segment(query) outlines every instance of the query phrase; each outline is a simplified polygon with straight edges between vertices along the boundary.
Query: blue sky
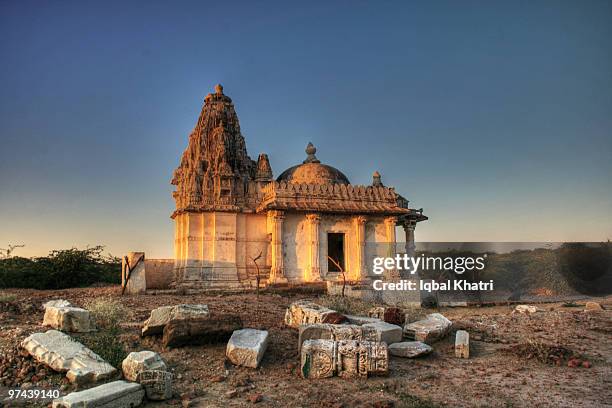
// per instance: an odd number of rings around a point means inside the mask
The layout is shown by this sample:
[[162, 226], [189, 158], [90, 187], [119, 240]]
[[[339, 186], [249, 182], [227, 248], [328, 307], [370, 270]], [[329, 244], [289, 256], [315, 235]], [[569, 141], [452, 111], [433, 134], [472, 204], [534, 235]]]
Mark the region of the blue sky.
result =
[[354, 184], [369, 184], [374, 170], [431, 218], [417, 227], [417, 241], [588, 241], [612, 239], [612, 2], [592, 1], [275, 2], [86, 2], [0, 1], [0, 248], [9, 243], [26, 243], [19, 255], [44, 255], [49, 249], [104, 244], [116, 256], [138, 248], [157, 258], [172, 256], [171, 177], [206, 95], [219, 81], [234, 100], [251, 158], [268, 152], [275, 175], [304, 159], [304, 146], [311, 140], [318, 148], [318, 158], [341, 169]]

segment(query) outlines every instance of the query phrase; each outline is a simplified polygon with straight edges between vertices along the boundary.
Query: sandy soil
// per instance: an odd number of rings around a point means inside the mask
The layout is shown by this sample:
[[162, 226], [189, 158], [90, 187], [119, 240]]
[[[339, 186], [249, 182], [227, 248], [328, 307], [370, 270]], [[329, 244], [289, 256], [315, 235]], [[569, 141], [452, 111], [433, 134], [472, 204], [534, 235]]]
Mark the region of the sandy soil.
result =
[[[391, 358], [389, 376], [357, 380], [337, 378], [321, 380], [305, 380], [300, 377], [297, 347], [297, 331], [283, 326], [285, 308], [295, 299], [318, 296], [292, 293], [261, 294], [258, 299], [253, 293], [182, 295], [163, 294], [120, 297], [118, 286], [54, 291], [8, 290], [2, 293], [15, 294], [14, 307], [0, 307], [0, 351], [6, 353], [30, 333], [43, 330], [41, 304], [48, 300], [64, 298], [79, 306], [96, 297], [112, 297], [133, 311], [123, 325], [122, 342], [129, 351], [149, 349], [159, 352], [175, 373], [176, 398], [162, 403], [150, 403], [146, 406], [237, 407], [252, 405], [256, 395], [261, 395], [256, 406], [267, 407], [534, 407], [601, 407], [612, 402], [612, 297], [598, 299], [608, 310], [586, 313], [581, 304], [571, 307], [558, 303], [539, 305], [544, 311], [531, 315], [512, 314], [512, 306], [440, 309], [454, 324], [453, 331], [460, 328], [468, 330], [471, 336], [471, 359], [455, 359], [453, 347], [454, 333], [435, 345], [433, 355], [417, 359]], [[225, 344], [186, 347], [169, 350], [162, 350], [160, 338], [141, 338], [139, 334], [142, 323], [154, 307], [180, 303], [205, 303], [211, 310], [240, 314], [246, 327], [270, 330], [271, 341], [260, 368], [256, 370], [232, 366], [224, 361]], [[522, 345], [541, 344], [535, 350], [545, 353], [543, 344], [562, 346], [590, 367], [569, 367], [566, 359], [557, 363], [540, 361]], [[60, 386], [63, 376], [50, 374], [39, 386]], [[370, 305], [351, 302], [354, 314], [367, 309]], [[412, 312], [413, 319], [432, 311], [417, 310]], [[67, 393], [73, 387], [64, 383], [63, 388]], [[331, 302], [328, 297], [320, 302]]]

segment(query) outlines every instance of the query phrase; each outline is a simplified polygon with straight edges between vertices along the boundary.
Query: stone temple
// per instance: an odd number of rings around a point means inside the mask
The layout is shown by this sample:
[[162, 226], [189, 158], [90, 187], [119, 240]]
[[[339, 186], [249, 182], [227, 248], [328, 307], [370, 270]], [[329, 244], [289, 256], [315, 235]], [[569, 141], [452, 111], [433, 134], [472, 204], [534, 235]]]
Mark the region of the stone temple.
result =
[[172, 178], [176, 208], [171, 217], [175, 224], [174, 257], [174, 275], [172, 287], [191, 289], [252, 287], [258, 274], [262, 283], [272, 284], [283, 283], [298, 284], [342, 279], [342, 273], [349, 282], [366, 281], [372, 277], [372, 257], [393, 255], [396, 247], [396, 226], [402, 226], [406, 235], [406, 251], [413, 250], [415, 223], [428, 219], [418, 210], [409, 208], [407, 200], [382, 183], [380, 174], [375, 171], [371, 185], [353, 185], [341, 171], [320, 161], [316, 155], [317, 149], [309, 142], [304, 161], [284, 171], [275, 180], [267, 155], [262, 153], [255, 162], [249, 157], [232, 100], [223, 93], [223, 86], [217, 85], [214, 93], [207, 95], [195, 128], [189, 136], [189, 143]]

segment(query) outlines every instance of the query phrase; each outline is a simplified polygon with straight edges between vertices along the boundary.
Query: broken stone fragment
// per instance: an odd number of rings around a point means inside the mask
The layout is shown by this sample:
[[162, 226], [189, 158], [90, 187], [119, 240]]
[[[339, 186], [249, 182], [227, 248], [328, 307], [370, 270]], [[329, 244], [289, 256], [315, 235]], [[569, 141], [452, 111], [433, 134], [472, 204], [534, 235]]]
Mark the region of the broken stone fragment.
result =
[[52, 300], [47, 302], [42, 305], [43, 310], [45, 310], [49, 307], [68, 307], [73, 305], [69, 302], [69, 301], [61, 299], [56, 299], [58, 300]]
[[456, 332], [455, 347], [455, 356], [458, 358], [465, 358], [465, 359], [469, 358], [469, 333], [463, 330], [459, 330]]
[[228, 341], [234, 331], [242, 328], [242, 323], [241, 318], [237, 315], [218, 315], [213, 314], [187, 320], [182, 319], [176, 320], [172, 320], [163, 328], [163, 334], [162, 343], [164, 347], [176, 347], [189, 344], [195, 345], [215, 343]]
[[319, 323], [331, 323], [335, 324], [344, 322], [346, 319], [343, 315], [335, 311], [319, 305], [307, 300], [301, 300], [291, 304], [286, 311], [285, 318], [285, 324], [290, 327], [297, 328], [302, 324]]
[[124, 378], [130, 381], [136, 381], [139, 373], [148, 370], [157, 370], [166, 371], [167, 368], [165, 363], [158, 353], [151, 351], [141, 351], [139, 352], [132, 352], [122, 361], [122, 367]]
[[63, 397], [54, 400], [52, 406], [54, 408], [128, 408], [140, 406], [142, 403], [145, 391], [140, 384], [123, 381], [116, 381], [105, 384], [82, 391], [71, 393]]
[[517, 305], [514, 310], [514, 312], [517, 312], [521, 314], [532, 314], [537, 312], [541, 310], [535, 306], [529, 305]]
[[600, 311], [604, 310], [600, 303], [590, 301], [585, 303], [585, 310], [588, 311]]
[[257, 368], [261, 361], [268, 345], [268, 331], [251, 329], [245, 329], [234, 331], [228, 342], [226, 350], [226, 356], [233, 364], [246, 367]]
[[427, 316], [425, 319], [418, 321], [406, 324], [403, 331], [406, 338], [412, 340], [421, 341], [430, 344], [443, 338], [448, 334], [452, 326], [452, 322], [441, 314], [439, 313], [434, 313]]
[[179, 304], [179, 305], [159, 307], [151, 311], [150, 317], [144, 322], [144, 326], [142, 330], [142, 336], [162, 334], [165, 326], [171, 321], [176, 320], [186, 320], [208, 316], [209, 312], [208, 306], [203, 304], [196, 304], [192, 305], [186, 304]]
[[402, 342], [396, 343], [389, 345], [389, 353], [393, 356], [411, 358], [427, 355], [433, 351], [432, 347], [422, 342], [418, 341], [412, 341], [408, 342]]
[[68, 332], [88, 332], [95, 331], [95, 322], [89, 311], [81, 308], [70, 306], [46, 306], [43, 322], [43, 326], [48, 326], [56, 329]]
[[368, 316], [379, 319], [388, 323], [402, 326], [405, 322], [405, 314], [400, 308], [396, 307], [379, 306], [373, 308], [368, 311]]
[[50, 330], [44, 333], [35, 333], [24, 339], [21, 345], [32, 357], [38, 361], [46, 364], [56, 371], [63, 372], [67, 372], [67, 377], [71, 382], [81, 384], [89, 382], [95, 382], [109, 378], [116, 372], [116, 369], [106, 362], [100, 357], [92, 351], [62, 332], [54, 330]]
[[301, 357], [301, 373], [304, 378], [326, 378], [336, 375], [344, 377], [366, 377], [370, 375], [386, 375], [388, 371], [388, 349], [386, 344], [355, 340], [343, 340], [339, 341], [329, 340], [307, 340], [302, 344]]
[[401, 326], [396, 325], [385, 322], [378, 322], [374, 323], [369, 323], [362, 326], [364, 330], [370, 333], [367, 337], [371, 341], [383, 342], [387, 343], [387, 345], [402, 341], [403, 334], [403, 330]]
[[383, 321], [379, 318], [373, 317], [359, 316], [353, 315], [344, 315], [347, 320], [349, 324], [360, 325], [361, 325], [369, 323], [375, 323]]
[[173, 374], [164, 370], [147, 370], [139, 372], [136, 381], [144, 387], [148, 400], [166, 400], [172, 398], [173, 394], [172, 386]]

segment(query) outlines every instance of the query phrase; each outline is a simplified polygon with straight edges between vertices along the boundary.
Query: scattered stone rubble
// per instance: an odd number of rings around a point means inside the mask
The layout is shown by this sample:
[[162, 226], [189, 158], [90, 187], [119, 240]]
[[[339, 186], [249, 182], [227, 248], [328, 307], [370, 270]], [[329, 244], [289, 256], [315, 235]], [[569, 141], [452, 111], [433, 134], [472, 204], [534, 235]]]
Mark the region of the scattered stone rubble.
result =
[[291, 304], [287, 310], [285, 316], [285, 324], [290, 327], [297, 328], [302, 324], [321, 323], [331, 323], [335, 324], [344, 322], [347, 319], [343, 315], [335, 311], [319, 305], [307, 300], [300, 300]]
[[66, 376], [70, 382], [80, 384], [90, 382], [97, 382], [108, 378], [115, 374], [116, 369], [106, 362], [100, 357], [92, 351], [62, 332], [54, 330], [49, 330], [44, 333], [35, 333], [24, 339], [21, 345], [28, 353], [38, 361], [46, 364], [54, 370], [61, 372], [67, 372]]
[[373, 323], [382, 322], [382, 320], [378, 318], [372, 317], [363, 316], [351, 315], [344, 315], [347, 320], [348, 323], [351, 324], [357, 325], [361, 325], [369, 323]]
[[339, 341], [329, 340], [307, 340], [302, 344], [301, 355], [301, 373], [304, 378], [327, 378], [335, 375], [343, 377], [367, 377], [371, 375], [386, 375], [388, 371], [388, 349], [386, 344], [355, 340], [343, 340]]
[[428, 354], [434, 351], [432, 347], [422, 342], [418, 341], [412, 341], [408, 342], [402, 342], [396, 343], [389, 345], [389, 353], [393, 356], [409, 358], [413, 358], [423, 356]]
[[189, 320], [209, 316], [209, 310], [207, 305], [199, 304], [190, 305], [188, 304], [180, 304], [173, 306], [165, 306], [157, 308], [151, 311], [150, 317], [144, 322], [144, 326], [142, 330], [142, 336], [157, 335], [163, 333], [164, 327], [173, 321], [180, 320]]
[[465, 359], [469, 358], [470, 353], [469, 346], [469, 333], [464, 330], [459, 330], [456, 332], [455, 345], [455, 356], [458, 358], [465, 358]]
[[404, 326], [404, 336], [408, 339], [424, 342], [430, 344], [441, 339], [447, 335], [451, 329], [452, 325], [451, 321], [439, 313], [431, 313], [423, 320], [409, 323]]
[[[67, 332], [88, 332], [95, 331], [95, 322], [89, 311], [84, 309], [72, 306], [57, 306], [49, 305], [48, 303], [44, 305], [45, 311], [43, 322], [43, 326], [47, 326], [59, 330]], [[56, 301], [56, 304], [61, 304], [66, 301]]]
[[166, 371], [167, 369], [166, 364], [158, 353], [151, 351], [141, 351], [139, 352], [132, 352], [122, 361], [122, 369], [124, 378], [129, 381], [136, 381], [140, 372], [150, 370], [157, 370]]
[[585, 303], [585, 310], [588, 311], [600, 311], [604, 310], [600, 303], [590, 301]]
[[52, 408], [128, 408], [140, 406], [142, 404], [145, 393], [144, 389], [139, 383], [128, 382], [119, 380], [82, 391], [74, 392], [53, 401]]
[[162, 344], [165, 348], [172, 347], [177, 347], [187, 345], [195, 345], [215, 343], [228, 341], [234, 331], [242, 328], [242, 322], [239, 315], [223, 314], [224, 315], [208, 314], [198, 318], [186, 319], [172, 320], [164, 327], [163, 332]]
[[226, 350], [226, 356], [233, 364], [253, 368], [257, 368], [259, 365], [267, 348], [268, 342], [268, 331], [251, 329], [245, 329], [234, 331], [228, 342]]

